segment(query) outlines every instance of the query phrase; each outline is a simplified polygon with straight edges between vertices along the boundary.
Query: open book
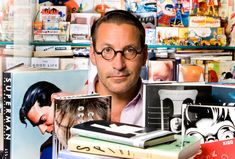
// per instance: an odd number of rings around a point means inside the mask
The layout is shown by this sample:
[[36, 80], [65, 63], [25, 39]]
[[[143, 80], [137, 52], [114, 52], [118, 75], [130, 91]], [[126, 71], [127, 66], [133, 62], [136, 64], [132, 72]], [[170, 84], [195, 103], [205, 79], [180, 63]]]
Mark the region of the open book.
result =
[[137, 147], [145, 148], [146, 147], [164, 143], [175, 140], [173, 132], [165, 130], [158, 130], [150, 128], [146, 128], [128, 124], [113, 122], [108, 122], [104, 120], [97, 120], [95, 121], [91, 121], [76, 125], [71, 128], [70, 131], [72, 135], [77, 135], [104, 140], [119, 143]]

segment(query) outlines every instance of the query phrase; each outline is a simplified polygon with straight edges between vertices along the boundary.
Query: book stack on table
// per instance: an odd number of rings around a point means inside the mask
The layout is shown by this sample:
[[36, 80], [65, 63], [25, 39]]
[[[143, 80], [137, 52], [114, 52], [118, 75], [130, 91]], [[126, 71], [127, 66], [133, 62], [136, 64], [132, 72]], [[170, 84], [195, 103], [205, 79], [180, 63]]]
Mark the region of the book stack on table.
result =
[[65, 159], [76, 158], [80, 159], [89, 158], [124, 158], [147, 159], [155, 159], [159, 158], [164, 159], [187, 159], [194, 156], [199, 153], [200, 147], [200, 139], [190, 136], [185, 136], [177, 135], [170, 131], [153, 129], [140, 127], [133, 125], [128, 125], [130, 124], [108, 122], [103, 120], [96, 120], [94, 121], [90, 121], [80, 124], [73, 126], [70, 130], [72, 136], [68, 141], [68, 146], [66, 150], [60, 151], [58, 155], [59, 159]]

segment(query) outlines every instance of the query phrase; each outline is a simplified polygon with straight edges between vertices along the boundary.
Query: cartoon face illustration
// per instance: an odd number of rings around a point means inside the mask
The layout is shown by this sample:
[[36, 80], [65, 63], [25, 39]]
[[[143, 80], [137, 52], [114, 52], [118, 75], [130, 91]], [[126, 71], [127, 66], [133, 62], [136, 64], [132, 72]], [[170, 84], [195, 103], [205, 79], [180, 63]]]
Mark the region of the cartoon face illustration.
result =
[[233, 109], [227, 107], [211, 106], [204, 106], [198, 107], [192, 106], [188, 106], [185, 112], [185, 118], [184, 122], [185, 130], [185, 134], [188, 135], [196, 136], [201, 138], [201, 143], [213, 142], [216, 141], [234, 138], [235, 136], [235, 127], [232, 118], [230, 117], [234, 114], [230, 113], [235, 111], [234, 107]]
[[164, 14], [168, 16], [174, 16], [175, 14], [174, 9], [174, 5], [172, 0], [160, 0], [158, 4], [157, 2], [158, 11], [163, 13]]

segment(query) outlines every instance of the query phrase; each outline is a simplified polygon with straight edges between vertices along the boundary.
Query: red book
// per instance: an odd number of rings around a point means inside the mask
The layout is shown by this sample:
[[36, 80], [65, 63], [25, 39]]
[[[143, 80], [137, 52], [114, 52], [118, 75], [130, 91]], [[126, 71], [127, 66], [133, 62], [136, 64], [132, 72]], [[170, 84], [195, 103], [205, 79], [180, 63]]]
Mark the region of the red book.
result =
[[234, 159], [235, 157], [235, 150], [234, 152], [235, 144], [235, 138], [233, 138], [233, 139], [217, 141], [215, 142], [201, 144], [201, 154], [198, 155], [193, 158], [196, 159], [207, 159], [211, 158], [216, 159], [214, 158], [220, 159], [218, 158], [225, 159]]

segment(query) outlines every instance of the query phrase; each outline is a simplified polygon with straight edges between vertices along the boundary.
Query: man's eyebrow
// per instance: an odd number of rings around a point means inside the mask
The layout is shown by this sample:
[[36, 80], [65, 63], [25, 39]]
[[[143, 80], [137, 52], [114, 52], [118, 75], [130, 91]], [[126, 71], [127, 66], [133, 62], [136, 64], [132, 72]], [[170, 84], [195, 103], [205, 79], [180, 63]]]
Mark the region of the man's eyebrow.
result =
[[44, 121], [46, 120], [42, 120], [42, 119], [44, 115], [43, 115], [38, 119], [40, 120], [36, 123], [32, 123], [33, 127], [38, 126], [46, 122]]

